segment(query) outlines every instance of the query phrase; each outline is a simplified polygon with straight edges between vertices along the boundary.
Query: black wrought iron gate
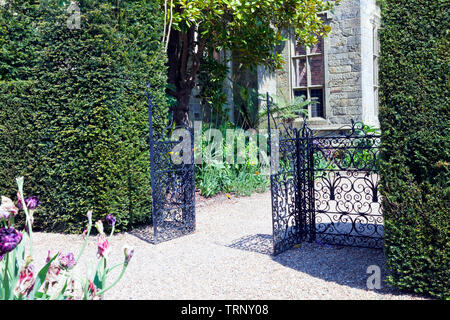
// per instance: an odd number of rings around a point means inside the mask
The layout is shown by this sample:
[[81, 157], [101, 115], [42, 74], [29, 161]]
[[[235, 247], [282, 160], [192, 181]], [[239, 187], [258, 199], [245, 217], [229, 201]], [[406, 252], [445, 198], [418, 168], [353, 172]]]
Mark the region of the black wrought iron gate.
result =
[[[153, 237], [153, 242], [156, 243], [173, 239], [185, 235], [189, 234], [195, 231], [195, 186], [193, 149], [193, 132], [191, 128], [178, 128], [174, 126], [172, 121], [167, 121], [167, 110], [163, 110], [154, 105], [148, 89], [146, 95], [148, 99], [151, 173]], [[183, 161], [178, 164], [173, 160], [174, 147], [180, 144], [184, 138], [190, 140], [190, 161]], [[176, 129], [184, 129], [188, 134], [179, 139], [174, 139], [172, 135]]]
[[356, 123], [327, 134], [320, 135], [314, 132], [304, 123], [303, 127], [298, 129], [285, 121], [279, 121], [276, 114], [270, 112], [271, 98], [267, 97], [269, 132], [272, 159], [271, 172], [271, 182], [274, 255], [278, 254], [306, 240], [326, 244], [381, 248], [383, 239], [383, 221], [378, 190], [378, 168], [380, 135], [361, 123]]

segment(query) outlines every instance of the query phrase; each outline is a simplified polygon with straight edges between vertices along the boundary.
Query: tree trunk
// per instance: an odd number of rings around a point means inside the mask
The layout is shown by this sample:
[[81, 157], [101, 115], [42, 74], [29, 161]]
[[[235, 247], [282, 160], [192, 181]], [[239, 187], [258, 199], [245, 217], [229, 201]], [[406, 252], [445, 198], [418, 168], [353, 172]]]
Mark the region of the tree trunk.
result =
[[174, 120], [176, 125], [178, 126], [189, 127], [189, 103], [192, 92], [192, 88], [177, 88], [177, 105], [173, 112]]
[[172, 89], [168, 88], [166, 92], [176, 98], [177, 104], [173, 110], [173, 115], [176, 126], [189, 127], [189, 103], [192, 92], [196, 82], [196, 78], [200, 65], [200, 60], [203, 54], [205, 46], [205, 41], [198, 36], [195, 40], [196, 27], [192, 27], [186, 32], [182, 31], [172, 30], [168, 48], [168, 82], [172, 85]]

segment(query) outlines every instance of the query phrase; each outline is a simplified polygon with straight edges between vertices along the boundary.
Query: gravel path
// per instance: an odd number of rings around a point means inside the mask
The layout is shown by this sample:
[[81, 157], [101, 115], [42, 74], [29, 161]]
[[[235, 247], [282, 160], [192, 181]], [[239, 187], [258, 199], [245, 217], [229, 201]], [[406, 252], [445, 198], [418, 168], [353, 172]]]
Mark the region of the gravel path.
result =
[[[420, 299], [412, 295], [400, 294], [390, 289], [383, 284], [381, 290], [372, 291], [366, 289], [367, 271], [368, 265], [377, 265], [381, 267], [383, 278], [385, 274], [383, 251], [357, 248], [326, 247], [315, 244], [305, 243], [300, 247], [276, 256], [271, 256], [271, 236], [272, 230], [270, 192], [246, 197], [229, 199], [223, 196], [201, 203], [197, 209], [197, 230], [194, 234], [156, 245], [151, 244], [130, 233], [124, 233], [113, 236], [111, 240], [112, 252], [110, 265], [123, 260], [122, 246], [128, 244], [135, 247], [135, 254], [122, 281], [105, 296], [106, 299], [318, 299]], [[82, 244], [81, 236], [41, 233], [35, 233], [35, 256], [36, 266], [40, 267], [39, 262], [44, 260], [49, 249], [55, 252], [61, 249], [65, 252], [73, 251], [77, 253]], [[89, 259], [95, 262], [96, 240], [92, 238], [80, 263], [82, 266]], [[108, 281], [113, 280], [120, 270], [115, 269]]]

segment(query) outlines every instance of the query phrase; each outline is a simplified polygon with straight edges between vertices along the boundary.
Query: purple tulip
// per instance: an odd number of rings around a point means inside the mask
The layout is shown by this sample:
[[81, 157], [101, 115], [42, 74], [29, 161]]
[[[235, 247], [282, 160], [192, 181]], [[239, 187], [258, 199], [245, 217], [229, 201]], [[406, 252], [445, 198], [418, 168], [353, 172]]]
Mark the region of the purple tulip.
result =
[[[28, 209], [33, 210], [37, 208], [41, 203], [36, 196], [33, 196], [26, 199], [25, 200], [26, 205]], [[23, 207], [22, 202], [20, 198], [18, 200], [18, 206], [22, 211]]]
[[112, 226], [115, 225], [116, 221], [116, 219], [113, 215], [109, 214], [108, 214], [105, 219], [108, 224], [108, 225]]
[[60, 257], [59, 262], [61, 267], [68, 270], [72, 269], [76, 264], [75, 258], [72, 252], [68, 254]]
[[17, 207], [21, 210], [23, 210], [23, 207], [22, 202], [20, 197], [18, 195]]
[[0, 228], [0, 256], [2, 256], [11, 251], [15, 249], [22, 239], [22, 234], [10, 226], [9, 228]]
[[32, 209], [36, 209], [41, 203], [36, 196], [32, 196], [34, 197], [27, 198], [25, 201], [28, 208], [32, 210]]

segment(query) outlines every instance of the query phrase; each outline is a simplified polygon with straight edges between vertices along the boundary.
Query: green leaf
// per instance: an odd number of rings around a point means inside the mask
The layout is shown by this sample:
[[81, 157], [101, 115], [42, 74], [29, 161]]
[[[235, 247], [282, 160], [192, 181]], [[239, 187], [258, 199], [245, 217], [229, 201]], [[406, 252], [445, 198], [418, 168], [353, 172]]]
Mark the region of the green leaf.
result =
[[47, 294], [42, 292], [36, 292], [34, 296], [34, 298], [42, 299], [46, 300], [50, 299], [50, 295]]
[[69, 279], [66, 279], [65, 283], [59, 294], [55, 297], [55, 300], [60, 300], [64, 298], [65, 297], [64, 294], [67, 288]]
[[103, 276], [104, 271], [102, 271], [102, 267], [104, 263], [105, 258], [103, 256], [99, 261], [97, 265], [96, 271], [93, 282], [96, 287], [102, 289], [104, 274]]
[[31, 301], [35, 298], [35, 295], [41, 287], [45, 280], [51, 264], [58, 256], [60, 254], [56, 254], [39, 272], [36, 278], [36, 280], [33, 288], [28, 296]]

